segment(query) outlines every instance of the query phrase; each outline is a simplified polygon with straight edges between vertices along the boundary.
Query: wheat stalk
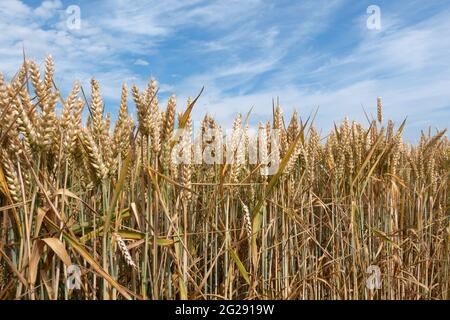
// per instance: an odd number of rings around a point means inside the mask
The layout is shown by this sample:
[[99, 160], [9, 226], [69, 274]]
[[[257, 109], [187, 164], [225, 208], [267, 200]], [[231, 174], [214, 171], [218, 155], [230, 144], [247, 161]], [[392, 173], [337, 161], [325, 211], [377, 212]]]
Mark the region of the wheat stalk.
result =
[[[168, 97], [167, 109], [161, 110], [156, 80], [151, 80], [143, 91], [134, 86], [130, 89], [138, 114], [135, 122], [127, 102], [128, 88], [123, 84], [117, 117], [105, 112], [99, 82], [91, 80], [91, 102], [79, 97], [80, 86], [75, 82], [65, 101], [61, 98], [54, 82], [54, 61], [47, 57], [43, 79], [36, 63], [25, 61], [9, 82], [0, 74], [0, 262], [6, 276], [5, 287], [0, 282], [0, 297], [8, 299], [118, 299], [136, 297], [159, 299], [188, 299], [221, 297], [227, 299], [412, 299], [449, 299], [448, 217], [450, 144], [445, 130], [422, 132], [419, 143], [403, 142], [403, 126], [387, 119], [384, 127], [380, 98], [377, 102], [377, 118], [366, 125], [346, 118], [329, 132], [323, 132], [294, 112], [285, 131], [282, 107], [276, 102], [271, 122], [260, 122], [256, 136], [238, 113], [234, 119], [231, 139], [221, 141], [201, 135], [212, 129], [221, 136], [224, 128], [208, 113], [203, 118], [194, 143], [192, 117], [190, 113], [184, 127], [188, 134], [184, 137], [175, 136], [176, 96]], [[66, 253], [72, 262], [83, 266], [82, 290], [69, 290], [63, 276], [61, 259], [67, 264]], [[377, 265], [384, 275], [382, 288], [369, 291], [364, 285], [367, 267]], [[234, 156], [234, 164], [206, 164], [202, 158], [205, 148], [218, 143], [217, 156]], [[176, 165], [170, 156], [185, 150], [196, 162]], [[277, 171], [268, 176], [270, 165], [277, 160], [285, 166], [283, 176]], [[279, 153], [276, 141], [269, 139], [279, 129]], [[84, 122], [83, 107], [86, 102], [89, 109]], [[125, 233], [135, 240], [127, 246]], [[292, 143], [297, 143], [291, 154], [286, 153]]]
[[114, 236], [118, 245], [119, 248], [127, 264], [135, 269], [137, 269], [137, 266], [133, 260], [127, 246], [122, 238], [119, 233], [114, 233]]

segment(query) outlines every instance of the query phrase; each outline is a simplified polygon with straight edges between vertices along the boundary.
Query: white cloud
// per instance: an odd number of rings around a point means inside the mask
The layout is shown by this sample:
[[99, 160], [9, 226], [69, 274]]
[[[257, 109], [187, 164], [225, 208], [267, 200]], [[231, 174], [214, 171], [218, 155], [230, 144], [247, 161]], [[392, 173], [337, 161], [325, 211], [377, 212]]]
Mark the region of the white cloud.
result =
[[58, 10], [62, 8], [62, 4], [60, 0], [46, 0], [41, 3], [41, 5], [34, 10], [34, 14], [44, 19], [48, 19], [54, 15], [57, 11]]
[[24, 4], [19, 0], [5, 0], [7, 1], [2, 1], [0, 7], [0, 12], [3, 21], [9, 21], [9, 19], [14, 19], [15, 23], [20, 23], [24, 18], [28, 18], [31, 12], [31, 10], [28, 6]]
[[141, 59], [137, 59], [134, 63], [135, 65], [144, 66], [148, 66], [149, 64], [150, 63], [145, 60]]

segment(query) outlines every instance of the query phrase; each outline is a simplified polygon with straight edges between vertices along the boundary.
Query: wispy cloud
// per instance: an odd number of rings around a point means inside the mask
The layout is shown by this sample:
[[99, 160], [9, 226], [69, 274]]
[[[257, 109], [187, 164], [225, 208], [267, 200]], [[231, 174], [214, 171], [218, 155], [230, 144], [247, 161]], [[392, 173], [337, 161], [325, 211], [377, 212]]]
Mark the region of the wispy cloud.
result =
[[137, 59], [134, 63], [135, 65], [144, 66], [148, 66], [149, 64], [150, 63], [142, 59]]
[[62, 4], [60, 0], [47, 0], [42, 2], [40, 6], [38, 7], [33, 11], [36, 16], [46, 19], [51, 18], [56, 12], [62, 8]]
[[47, 54], [53, 54], [57, 64], [57, 80], [66, 92], [75, 80], [80, 80], [86, 87], [91, 77], [99, 78], [109, 110], [114, 112], [118, 103], [122, 82], [144, 86], [150, 77], [156, 77], [160, 82], [163, 97], [176, 92], [181, 103], [189, 95], [194, 96], [203, 85], [207, 88], [199, 103], [195, 118], [206, 112], [213, 113], [225, 123], [231, 123], [235, 112], [245, 112], [254, 105], [255, 119], [269, 119], [272, 99], [279, 96], [286, 113], [296, 108], [305, 115], [320, 107], [317, 122], [325, 131], [336, 121], [346, 116], [365, 120], [362, 107], [373, 113], [376, 96], [383, 95], [386, 115], [399, 122], [408, 114], [410, 140], [417, 138], [419, 129], [424, 129], [429, 125], [444, 127], [449, 125], [450, 111], [450, 60], [450, 43], [445, 41], [450, 29], [450, 8], [445, 0], [423, 3], [417, 0], [393, 2], [379, 1], [382, 17], [382, 30], [376, 31], [366, 29], [366, 7], [372, 3], [361, 1], [356, 4], [347, 0], [306, 2], [253, 0], [244, 2], [192, 0], [182, 1], [138, 1], [112, 0], [103, 2], [79, 1], [83, 26], [78, 30], [68, 29], [66, 8], [73, 3], [62, 0], [49, 0], [32, 3], [16, 0], [0, 1], [0, 70], [10, 76], [15, 73], [22, 60], [23, 46], [30, 58], [42, 61]]

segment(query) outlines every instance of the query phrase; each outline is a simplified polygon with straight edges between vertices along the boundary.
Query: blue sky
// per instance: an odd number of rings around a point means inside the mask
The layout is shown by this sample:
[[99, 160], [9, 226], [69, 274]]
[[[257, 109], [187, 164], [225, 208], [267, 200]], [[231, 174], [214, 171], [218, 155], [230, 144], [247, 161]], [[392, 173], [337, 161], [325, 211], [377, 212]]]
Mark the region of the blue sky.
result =
[[[214, 115], [225, 127], [229, 126], [237, 112], [245, 113], [253, 106], [253, 121], [270, 120], [272, 98], [279, 98], [285, 114], [289, 115], [295, 109], [304, 117], [320, 107], [316, 123], [325, 135], [333, 125], [333, 121], [340, 122], [345, 116], [365, 122], [362, 105], [369, 114], [374, 114], [377, 95], [383, 97], [385, 117], [392, 119], [398, 124], [408, 115], [407, 139], [412, 142], [419, 137], [420, 130], [448, 128], [450, 116], [450, 4], [447, 0], [419, 1], [351, 1], [347, 0], [313, 1], [202, 1], [196, 0], [174, 1], [126, 1], [122, 0], [100, 1], [35, 1], [1, 0], [0, 6], [0, 71], [10, 78], [21, 63], [23, 45], [28, 56], [42, 63], [47, 54], [52, 54], [56, 62], [56, 81], [66, 94], [74, 80], [79, 80], [87, 90], [90, 77], [96, 77], [100, 82], [108, 111], [113, 114], [117, 111], [121, 85], [124, 81], [130, 86], [135, 83], [142, 88], [152, 76], [159, 81], [162, 104], [171, 93], [176, 93], [180, 107], [188, 95], [195, 96], [203, 85], [205, 91], [195, 110], [194, 119], [198, 120], [206, 112]], [[78, 5], [81, 11], [81, 29], [69, 30], [66, 22], [69, 17], [65, 10], [71, 5]], [[381, 30], [367, 29], [368, 5], [379, 5], [381, 16]]]

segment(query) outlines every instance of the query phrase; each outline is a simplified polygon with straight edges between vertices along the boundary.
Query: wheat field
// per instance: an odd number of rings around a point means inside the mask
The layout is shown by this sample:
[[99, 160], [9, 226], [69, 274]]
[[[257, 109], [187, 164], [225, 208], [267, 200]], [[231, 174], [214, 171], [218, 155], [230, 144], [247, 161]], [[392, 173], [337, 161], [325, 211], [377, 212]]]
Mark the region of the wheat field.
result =
[[[295, 113], [286, 119], [279, 104], [274, 103], [273, 120], [258, 125], [258, 142], [250, 133], [248, 122], [252, 112], [235, 117], [230, 144], [224, 144], [213, 152], [230, 155], [235, 161], [228, 163], [176, 163], [177, 152], [202, 154], [214, 141], [194, 139], [209, 130], [224, 130], [212, 117], [206, 114], [199, 129], [194, 131], [191, 113], [197, 99], [180, 102], [172, 95], [165, 106], [158, 102], [158, 84], [153, 80], [144, 88], [123, 86], [117, 119], [114, 124], [105, 113], [100, 84], [93, 78], [90, 90], [75, 83], [68, 97], [62, 97], [54, 80], [54, 61], [48, 56], [42, 75], [38, 63], [26, 60], [9, 83], [0, 74], [0, 299], [377, 299], [450, 299], [449, 254], [450, 227], [449, 205], [450, 145], [445, 131], [431, 130], [421, 134], [419, 143], [413, 145], [402, 141], [402, 132], [406, 124], [383, 120], [382, 99], [378, 99], [374, 119], [368, 116], [365, 124], [345, 120], [324, 134], [314, 127], [315, 115], [303, 120]], [[269, 162], [250, 162], [250, 149], [256, 150], [259, 158], [279, 161], [276, 170], [268, 175]], [[269, 137], [275, 131], [279, 133], [276, 147]], [[180, 137], [177, 128], [189, 133]], [[130, 113], [136, 109], [136, 122]]]

